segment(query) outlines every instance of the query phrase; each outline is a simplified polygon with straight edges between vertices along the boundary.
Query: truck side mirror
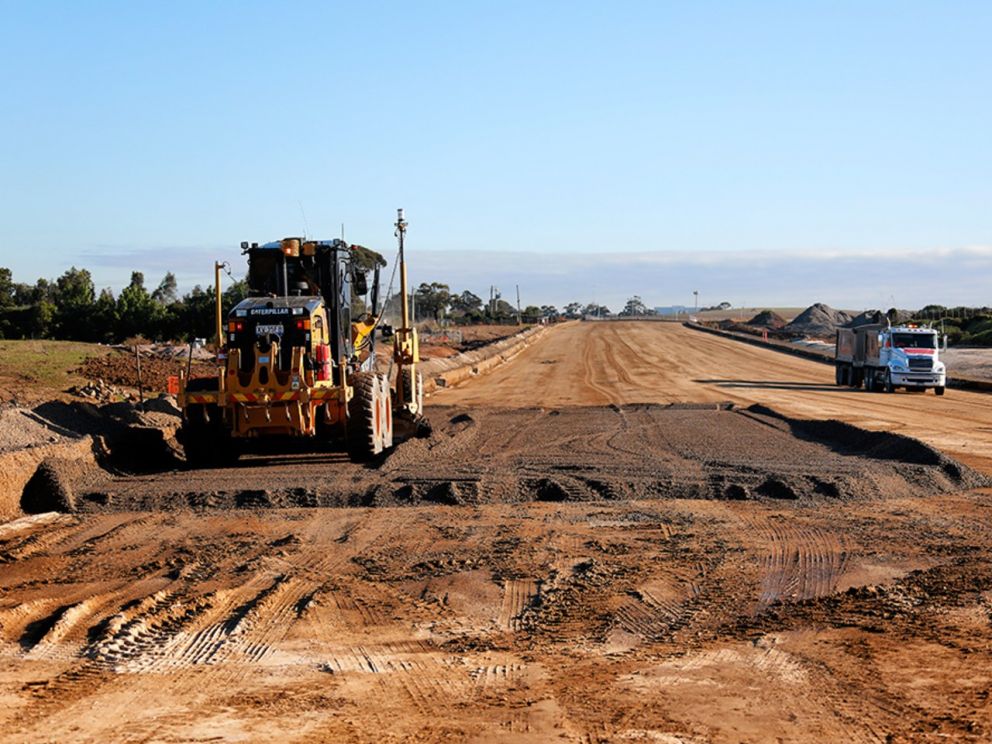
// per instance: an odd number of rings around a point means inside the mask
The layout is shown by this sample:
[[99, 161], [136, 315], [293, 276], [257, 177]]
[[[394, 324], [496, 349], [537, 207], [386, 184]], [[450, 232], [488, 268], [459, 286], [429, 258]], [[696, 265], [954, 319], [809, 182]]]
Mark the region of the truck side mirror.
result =
[[942, 337], [942, 349], [945, 353], [946, 352], [948, 348], [948, 337], [945, 333]]

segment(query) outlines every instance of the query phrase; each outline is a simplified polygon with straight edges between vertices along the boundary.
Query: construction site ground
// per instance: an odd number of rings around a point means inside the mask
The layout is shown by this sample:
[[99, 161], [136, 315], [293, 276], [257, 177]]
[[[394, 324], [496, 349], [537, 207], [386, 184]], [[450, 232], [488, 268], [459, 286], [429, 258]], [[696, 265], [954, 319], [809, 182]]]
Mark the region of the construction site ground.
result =
[[992, 398], [973, 392], [875, 394], [835, 387], [829, 366], [664, 322], [571, 323], [550, 329], [506, 364], [429, 398], [432, 435], [404, 442], [385, 460], [361, 467], [335, 452], [249, 455], [234, 468], [188, 471], [164, 437], [133, 460], [73, 474], [76, 512], [26, 517], [0, 527], [0, 730], [8, 741], [102, 740], [477, 741], [987, 741], [992, 732]]

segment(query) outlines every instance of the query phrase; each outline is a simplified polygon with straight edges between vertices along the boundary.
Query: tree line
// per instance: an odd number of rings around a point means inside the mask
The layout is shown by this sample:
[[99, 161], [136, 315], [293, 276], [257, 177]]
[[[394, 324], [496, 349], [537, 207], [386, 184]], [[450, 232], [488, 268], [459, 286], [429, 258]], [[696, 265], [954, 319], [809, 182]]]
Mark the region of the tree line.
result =
[[[413, 295], [414, 310], [418, 319], [430, 318], [436, 321], [449, 320], [457, 324], [514, 322], [519, 318], [524, 324], [565, 319], [575, 319], [585, 316], [609, 317], [613, 314], [607, 306], [594, 303], [570, 302], [560, 310], [554, 305], [529, 305], [519, 309], [505, 300], [496, 291], [490, 300], [485, 300], [469, 290], [454, 293], [447, 284], [436, 282], [420, 283]], [[392, 314], [399, 301], [398, 295], [390, 301], [396, 305], [387, 305], [387, 313]], [[640, 308], [645, 308], [638, 298], [632, 298]], [[630, 301], [624, 311], [632, 310]], [[620, 312], [630, 315], [636, 312]]]
[[[144, 273], [133, 271], [129, 284], [116, 295], [109, 287], [98, 292], [88, 269], [72, 267], [55, 280], [39, 279], [33, 284], [15, 282], [11, 269], [0, 267], [0, 339], [53, 338], [91, 342], [116, 343], [139, 336], [155, 340], [187, 340], [191, 338], [210, 338], [214, 333], [215, 289], [198, 286], [180, 297], [174, 273], [168, 272], [154, 288], [146, 286]], [[554, 305], [529, 305], [519, 309], [494, 292], [492, 298], [485, 300], [468, 289], [457, 293], [443, 282], [423, 282], [413, 292], [413, 310], [417, 320], [451, 321], [458, 324], [523, 322], [534, 323], [591, 316], [608, 317], [613, 314], [607, 306], [596, 303], [570, 302], [560, 310]], [[237, 279], [222, 292], [222, 304], [225, 314], [248, 294], [247, 281]], [[642, 315], [650, 312], [637, 296], [629, 300], [620, 315]], [[400, 296], [395, 295], [386, 302], [387, 317], [398, 317]]]
[[[213, 287], [202, 288], [198, 285], [179, 297], [175, 276], [169, 271], [153, 290], [146, 287], [143, 272], [133, 271], [128, 285], [116, 296], [109, 287], [97, 293], [90, 271], [73, 267], [52, 282], [43, 278], [32, 284], [14, 282], [11, 269], [0, 267], [0, 338], [16, 339], [31, 338], [53, 338], [93, 342], [113, 343], [140, 336], [151, 339], [187, 339], [197, 337], [211, 337], [214, 333], [215, 291]], [[247, 283], [242, 279], [232, 283], [222, 294], [222, 303], [226, 312], [247, 295]]]

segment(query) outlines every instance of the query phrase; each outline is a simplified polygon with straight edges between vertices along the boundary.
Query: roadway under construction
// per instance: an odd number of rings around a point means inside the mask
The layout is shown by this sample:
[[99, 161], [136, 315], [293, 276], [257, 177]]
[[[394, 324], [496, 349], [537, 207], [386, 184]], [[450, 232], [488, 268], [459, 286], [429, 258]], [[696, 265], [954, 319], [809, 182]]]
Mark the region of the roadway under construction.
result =
[[91, 467], [74, 475], [76, 512], [32, 517], [1, 527], [0, 719], [9, 735], [23, 741], [111, 737], [129, 740], [191, 740], [240, 737], [354, 741], [495, 739], [509, 735], [523, 741], [840, 739], [854, 741], [989, 738], [990, 725], [992, 540], [992, 414], [983, 393], [878, 396], [835, 386], [828, 366], [664, 323], [570, 323], [550, 330], [504, 365], [432, 395], [426, 406], [434, 430], [372, 463], [353, 463], [341, 452], [245, 455], [234, 467], [188, 471], [164, 447], [142, 473]]

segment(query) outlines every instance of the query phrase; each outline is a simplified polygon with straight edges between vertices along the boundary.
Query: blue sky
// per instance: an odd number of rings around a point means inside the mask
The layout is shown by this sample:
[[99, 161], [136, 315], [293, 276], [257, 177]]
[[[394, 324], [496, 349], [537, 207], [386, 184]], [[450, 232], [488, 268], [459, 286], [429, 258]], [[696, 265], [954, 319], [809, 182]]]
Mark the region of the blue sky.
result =
[[[392, 254], [395, 206], [408, 210], [413, 280], [436, 279], [483, 292], [490, 283], [521, 283], [526, 301], [596, 300], [617, 305], [633, 293], [653, 304], [683, 303], [696, 287], [704, 298], [798, 306], [817, 300], [850, 307], [935, 302], [987, 303], [992, 261], [992, 119], [992, 4], [985, 2], [701, 2], [530, 3], [107, 3], [4, 2], [0, 37], [7, 62], [0, 70], [5, 107], [0, 120], [0, 259], [21, 280], [56, 276], [72, 264], [90, 267], [99, 285], [120, 286], [134, 268], [154, 282], [170, 267], [185, 288], [208, 279], [215, 256], [240, 264], [237, 243], [305, 232], [319, 237], [339, 235]], [[737, 285], [732, 267], [765, 267]], [[871, 281], [852, 280], [851, 267], [872, 265]], [[512, 252], [503, 264], [486, 257]]]

